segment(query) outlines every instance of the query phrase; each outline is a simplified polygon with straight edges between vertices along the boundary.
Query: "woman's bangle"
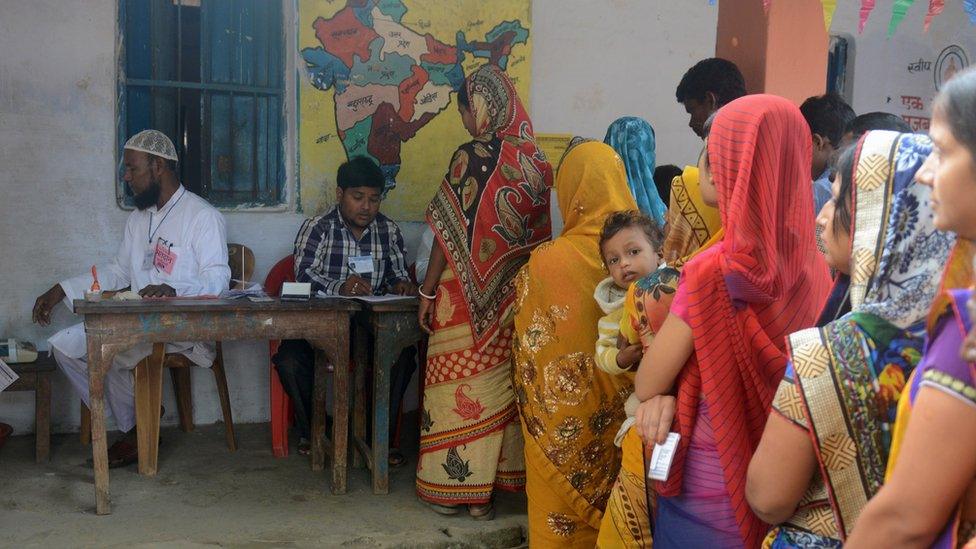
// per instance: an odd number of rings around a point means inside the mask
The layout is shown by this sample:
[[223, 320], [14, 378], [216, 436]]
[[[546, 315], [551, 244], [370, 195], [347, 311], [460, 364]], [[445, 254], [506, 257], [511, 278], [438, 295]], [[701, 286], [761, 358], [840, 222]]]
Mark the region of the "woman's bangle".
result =
[[418, 294], [422, 297], [429, 300], [433, 300], [432, 301], [436, 299], [436, 290], [434, 291], [434, 295], [429, 295], [424, 293], [422, 289], [423, 288], [418, 288]]

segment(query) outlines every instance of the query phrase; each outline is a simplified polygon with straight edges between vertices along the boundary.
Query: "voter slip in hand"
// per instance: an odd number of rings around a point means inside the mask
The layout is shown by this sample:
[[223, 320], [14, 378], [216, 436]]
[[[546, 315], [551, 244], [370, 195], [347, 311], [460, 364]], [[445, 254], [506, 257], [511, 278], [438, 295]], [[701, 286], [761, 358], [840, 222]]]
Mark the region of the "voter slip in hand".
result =
[[666, 481], [669, 475], [670, 468], [675, 455], [677, 446], [680, 439], [680, 434], [671, 432], [664, 443], [655, 445], [653, 451], [650, 461], [647, 465], [648, 473], [648, 478], [653, 480]]

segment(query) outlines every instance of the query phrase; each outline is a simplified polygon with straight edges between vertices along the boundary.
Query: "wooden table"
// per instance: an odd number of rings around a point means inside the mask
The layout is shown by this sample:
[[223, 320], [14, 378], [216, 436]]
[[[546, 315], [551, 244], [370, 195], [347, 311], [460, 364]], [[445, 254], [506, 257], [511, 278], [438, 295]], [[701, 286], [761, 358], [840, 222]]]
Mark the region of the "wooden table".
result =
[[35, 391], [35, 456], [37, 464], [49, 461], [50, 445], [51, 382], [50, 375], [57, 370], [57, 365], [53, 357], [49, 353], [45, 355], [39, 355], [36, 361], [31, 363], [16, 363], [8, 365], [20, 377], [5, 391]]
[[110, 514], [109, 484], [104, 397], [104, 377], [118, 352], [143, 343], [191, 341], [214, 341], [252, 339], [306, 339], [317, 349], [315, 369], [314, 406], [312, 425], [312, 469], [324, 469], [326, 412], [325, 407], [327, 363], [323, 351], [334, 366], [334, 386], [335, 410], [331, 441], [332, 467], [331, 489], [334, 494], [345, 493], [348, 444], [348, 407], [350, 387], [348, 373], [350, 315], [361, 308], [356, 302], [340, 298], [316, 299], [299, 302], [279, 301], [257, 303], [246, 300], [203, 300], [113, 301], [91, 302], [80, 300], [74, 302], [75, 311], [85, 316], [92, 425], [92, 448], [94, 465], [96, 513]]
[[[372, 485], [374, 494], [389, 494], [389, 443], [391, 370], [403, 350], [419, 341], [424, 335], [418, 323], [419, 300], [414, 297], [400, 300], [371, 303], [362, 301], [363, 311], [356, 315], [355, 339], [353, 345], [355, 357], [353, 420], [354, 466], [360, 466], [363, 458], [372, 473]], [[369, 339], [372, 339], [372, 443], [366, 441], [365, 383]], [[423, 375], [424, 364], [420, 364], [420, 375]]]

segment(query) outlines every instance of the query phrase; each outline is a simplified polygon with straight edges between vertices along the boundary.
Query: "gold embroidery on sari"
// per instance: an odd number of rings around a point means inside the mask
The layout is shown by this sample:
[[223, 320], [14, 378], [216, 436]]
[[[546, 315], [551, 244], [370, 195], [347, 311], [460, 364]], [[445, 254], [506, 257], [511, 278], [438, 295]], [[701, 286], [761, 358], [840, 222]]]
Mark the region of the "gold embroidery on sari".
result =
[[589, 381], [592, 377], [593, 369], [593, 363], [592, 356], [585, 353], [577, 352], [559, 358], [545, 366], [544, 371], [545, 381], [551, 397], [560, 403], [568, 405], [576, 405], [583, 401], [589, 390]]
[[532, 323], [528, 326], [523, 337], [523, 346], [528, 350], [531, 355], [535, 355], [546, 345], [558, 339], [553, 333], [555, 329], [555, 324], [557, 320], [567, 320], [569, 307], [565, 306], [561, 307], [552, 304], [546, 312], [544, 312], [538, 310], [534, 311]]
[[556, 443], [561, 446], [565, 446], [573, 442], [578, 439], [583, 429], [583, 425], [581, 420], [574, 416], [566, 416], [556, 427], [553, 434]]
[[561, 513], [549, 513], [547, 517], [547, 523], [551, 531], [557, 535], [563, 537], [570, 537], [576, 530], [577, 526], [574, 520], [570, 517]]

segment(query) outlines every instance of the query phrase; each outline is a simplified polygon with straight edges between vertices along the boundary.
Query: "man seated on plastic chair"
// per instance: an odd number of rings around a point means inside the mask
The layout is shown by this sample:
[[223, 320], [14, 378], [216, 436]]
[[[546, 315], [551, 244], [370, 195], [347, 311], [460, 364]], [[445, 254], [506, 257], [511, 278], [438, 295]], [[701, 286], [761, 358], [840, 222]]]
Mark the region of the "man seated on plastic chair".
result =
[[[132, 288], [144, 298], [217, 295], [229, 285], [230, 276], [224, 219], [221, 213], [205, 200], [182, 186], [176, 173], [177, 155], [173, 142], [164, 134], [155, 130], [145, 130], [130, 138], [123, 147], [124, 180], [132, 192], [135, 209], [129, 214], [117, 253], [107, 264], [97, 266], [98, 283], [103, 291]], [[107, 408], [123, 435], [108, 449], [109, 468], [134, 464], [138, 459], [135, 429], [135, 399], [133, 370], [143, 358], [151, 354], [152, 345], [147, 343], [121, 352], [116, 356], [104, 382]], [[89, 387], [86, 356], [87, 352], [84, 325], [80, 323], [57, 332], [50, 340], [51, 352], [61, 369], [85, 404], [89, 406]], [[86, 291], [93, 288], [93, 273], [86, 273], [56, 284], [35, 301], [32, 320], [43, 326], [50, 324], [53, 308], [61, 301], [72, 311], [74, 299], [83, 299]], [[215, 357], [215, 344], [198, 342], [166, 343], [165, 352], [182, 354], [199, 366], [210, 367]]]
[[[313, 293], [320, 291], [330, 295], [361, 296], [388, 294], [415, 295], [418, 288], [411, 281], [406, 267], [404, 239], [397, 224], [379, 212], [385, 184], [384, 174], [374, 161], [365, 157], [354, 157], [339, 167], [337, 175], [336, 205], [325, 215], [306, 220], [297, 234], [294, 247], [296, 281], [311, 283]], [[299, 433], [298, 453], [305, 456], [310, 452], [312, 399], [314, 380], [314, 349], [304, 340], [285, 340], [272, 359], [284, 390], [294, 404], [296, 429]], [[391, 417], [396, 417], [404, 393], [416, 367], [416, 350], [412, 347], [403, 351], [393, 369], [391, 387]], [[389, 464], [397, 467], [403, 463], [402, 454], [392, 451]]]

